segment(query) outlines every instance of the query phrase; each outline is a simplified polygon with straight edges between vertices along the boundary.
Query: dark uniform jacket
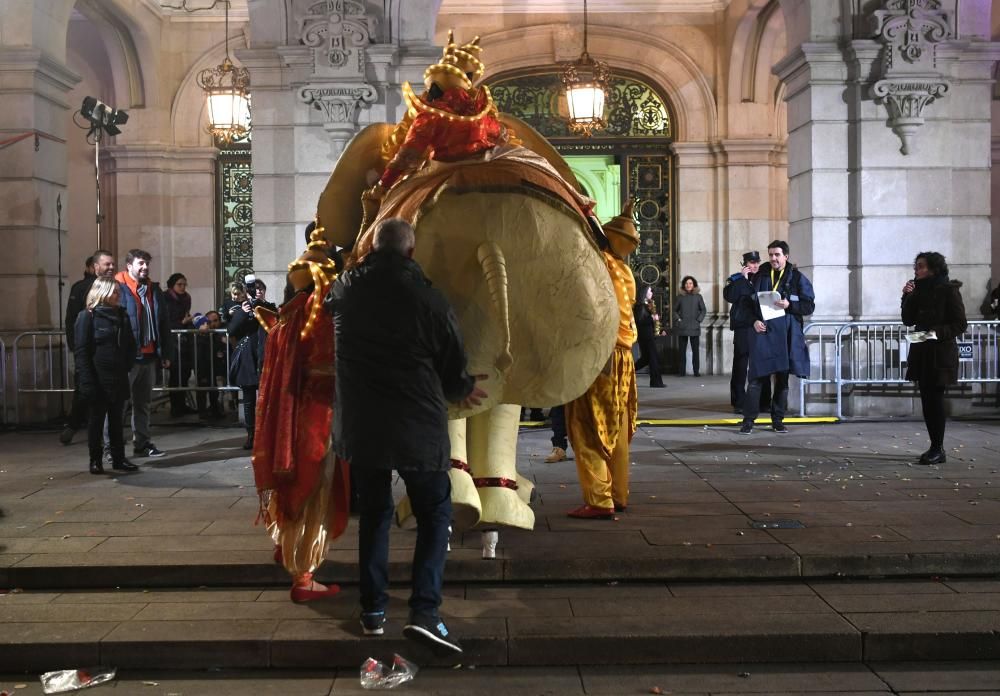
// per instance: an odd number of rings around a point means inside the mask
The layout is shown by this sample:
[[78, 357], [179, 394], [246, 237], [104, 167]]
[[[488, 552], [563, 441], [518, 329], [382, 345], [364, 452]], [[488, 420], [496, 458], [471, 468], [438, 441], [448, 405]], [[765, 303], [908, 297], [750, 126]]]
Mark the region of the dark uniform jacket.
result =
[[757, 312], [755, 305], [753, 281], [754, 277], [752, 273], [747, 279], [743, 277], [742, 273], [737, 272], [727, 279], [723, 290], [723, 297], [731, 305], [729, 313], [730, 323], [730, 329], [734, 331], [751, 328], [757, 317]]
[[338, 453], [354, 466], [402, 470], [441, 471], [450, 468], [450, 446], [447, 428], [447, 403], [462, 400], [472, 392], [475, 380], [466, 372], [466, 356], [457, 321], [445, 297], [433, 287], [416, 262], [393, 252], [381, 251], [370, 253], [361, 264], [341, 274], [330, 290], [326, 306], [334, 313], [336, 337], [336, 392], [334, 412], [334, 438]]
[[99, 306], [91, 311], [85, 310], [78, 313], [74, 328], [74, 352], [77, 375], [77, 387], [82, 395], [90, 399], [102, 396], [109, 401], [126, 400], [129, 395], [129, 372], [136, 359], [136, 344], [124, 310], [119, 307]]
[[906, 379], [928, 383], [935, 386], [945, 386], [957, 381], [959, 362], [957, 339], [967, 328], [966, 313], [960, 292], [961, 282], [949, 280], [948, 276], [933, 276], [915, 281], [915, 291], [903, 295], [901, 305], [902, 322], [920, 331], [935, 331], [936, 340], [910, 344], [908, 353]]
[[783, 316], [767, 321], [767, 332], [761, 333], [753, 332], [751, 340], [749, 378], [754, 379], [780, 372], [789, 372], [800, 377], [808, 377], [810, 372], [810, 362], [803, 331], [804, 317], [812, 314], [815, 309], [815, 295], [810, 281], [791, 264], [787, 264], [784, 272], [774, 289], [771, 285], [771, 267], [763, 265], [753, 280], [753, 300], [754, 320], [763, 319], [756, 293], [775, 290], [791, 303]]

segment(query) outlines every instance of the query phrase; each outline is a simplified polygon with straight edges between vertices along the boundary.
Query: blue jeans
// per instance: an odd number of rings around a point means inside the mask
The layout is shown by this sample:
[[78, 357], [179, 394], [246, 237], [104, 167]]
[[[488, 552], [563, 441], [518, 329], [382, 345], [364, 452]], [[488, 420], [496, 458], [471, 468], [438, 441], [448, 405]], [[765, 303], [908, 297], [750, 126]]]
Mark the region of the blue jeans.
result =
[[[434, 619], [438, 617], [452, 511], [450, 478], [447, 471], [400, 471], [417, 523], [417, 536], [412, 563], [411, 594], [409, 601], [411, 619]], [[394, 509], [391, 487], [392, 470], [367, 468], [363, 464], [354, 466], [351, 473], [356, 483], [360, 516], [359, 525], [360, 588], [362, 611], [367, 612], [384, 611], [387, 604], [389, 535]]]

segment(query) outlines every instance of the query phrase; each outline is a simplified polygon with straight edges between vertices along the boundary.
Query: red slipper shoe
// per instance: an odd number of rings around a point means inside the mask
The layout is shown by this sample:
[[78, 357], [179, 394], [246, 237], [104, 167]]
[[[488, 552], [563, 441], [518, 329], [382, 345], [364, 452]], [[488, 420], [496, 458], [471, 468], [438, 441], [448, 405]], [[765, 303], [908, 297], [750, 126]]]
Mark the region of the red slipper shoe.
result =
[[296, 603], [302, 603], [333, 596], [339, 593], [341, 588], [335, 584], [325, 586], [318, 582], [314, 582], [307, 586], [293, 586], [290, 593], [292, 601]]
[[614, 519], [614, 509], [587, 505], [585, 504], [567, 513], [568, 517], [580, 519]]

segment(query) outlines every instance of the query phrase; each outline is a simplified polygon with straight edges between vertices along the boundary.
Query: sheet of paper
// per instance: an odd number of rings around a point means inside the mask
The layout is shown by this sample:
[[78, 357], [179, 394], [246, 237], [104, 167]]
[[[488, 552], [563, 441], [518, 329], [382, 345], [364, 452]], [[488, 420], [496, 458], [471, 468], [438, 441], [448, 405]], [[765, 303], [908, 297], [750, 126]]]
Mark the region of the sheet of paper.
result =
[[906, 340], [910, 343], [919, 343], [933, 340], [937, 340], [936, 332], [932, 331], [916, 331], [910, 332], [905, 335]]
[[782, 299], [780, 293], [775, 291], [766, 291], [764, 292], [759, 292], [757, 296], [763, 319], [766, 321], [784, 316], [785, 312], [784, 309], [775, 306], [775, 302]]

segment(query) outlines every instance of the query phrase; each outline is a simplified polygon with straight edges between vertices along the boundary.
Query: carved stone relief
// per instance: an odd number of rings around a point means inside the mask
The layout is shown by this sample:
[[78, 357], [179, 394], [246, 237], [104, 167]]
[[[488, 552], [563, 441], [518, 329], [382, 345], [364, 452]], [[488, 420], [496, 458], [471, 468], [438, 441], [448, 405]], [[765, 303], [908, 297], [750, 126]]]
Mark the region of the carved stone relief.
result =
[[301, 101], [322, 112], [325, 130], [331, 134], [335, 151], [339, 152], [356, 131], [358, 115], [361, 108], [375, 102], [378, 96], [376, 88], [366, 81], [367, 50], [372, 44], [377, 20], [368, 16], [365, 3], [358, 0], [320, 0], [309, 5], [304, 16], [299, 19], [299, 34], [301, 43], [313, 50], [313, 70], [308, 83], [299, 87], [298, 96]]
[[357, 0], [321, 0], [310, 5], [305, 15], [299, 21], [299, 35], [303, 44], [315, 50], [315, 75], [331, 77], [365, 77], [365, 49], [372, 42], [376, 25], [375, 19], [367, 16], [364, 3]]
[[938, 70], [936, 53], [937, 45], [954, 36], [953, 3], [948, 0], [884, 0], [883, 8], [873, 13], [874, 38], [884, 44], [879, 80], [871, 86], [871, 95], [886, 107], [889, 117], [889, 125], [900, 139], [902, 154], [907, 155], [913, 151], [916, 134], [924, 122], [923, 111], [926, 106], [947, 94], [951, 86]]

